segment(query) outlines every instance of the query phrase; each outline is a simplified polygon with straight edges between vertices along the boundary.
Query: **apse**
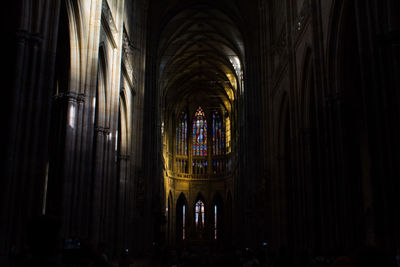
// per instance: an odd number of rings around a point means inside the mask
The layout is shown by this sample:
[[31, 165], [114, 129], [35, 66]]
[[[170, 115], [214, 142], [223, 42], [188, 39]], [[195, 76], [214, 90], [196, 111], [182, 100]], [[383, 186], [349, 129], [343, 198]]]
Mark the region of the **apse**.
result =
[[[231, 226], [216, 225], [229, 220], [215, 220], [218, 216], [216, 206], [213, 202], [213, 197], [217, 194], [222, 196], [219, 205], [219, 210], [228, 209], [221, 203], [226, 203], [227, 193], [233, 191], [232, 182], [236, 157], [235, 141], [237, 136], [236, 128], [239, 108], [238, 104], [243, 90], [243, 68], [245, 55], [242, 35], [235, 22], [237, 18], [218, 9], [207, 5], [193, 5], [174, 14], [163, 29], [160, 35], [158, 50], [158, 84], [161, 100], [161, 119], [163, 127], [162, 140], [163, 146], [164, 174], [166, 199], [172, 195], [172, 202], [176, 207], [178, 196], [184, 194], [188, 200], [186, 219], [187, 224], [185, 230], [185, 240], [182, 239], [182, 231], [179, 227], [182, 215], [168, 213], [170, 224], [178, 226], [168, 228], [179, 232], [171, 233], [167, 236], [172, 236], [171, 243], [198, 241], [217, 241], [216, 229], [221, 232], [218, 237], [225, 236], [221, 233]], [[198, 226], [199, 199], [197, 199], [198, 194], [202, 195], [201, 210], [203, 227]], [[169, 201], [165, 201], [167, 207]]]

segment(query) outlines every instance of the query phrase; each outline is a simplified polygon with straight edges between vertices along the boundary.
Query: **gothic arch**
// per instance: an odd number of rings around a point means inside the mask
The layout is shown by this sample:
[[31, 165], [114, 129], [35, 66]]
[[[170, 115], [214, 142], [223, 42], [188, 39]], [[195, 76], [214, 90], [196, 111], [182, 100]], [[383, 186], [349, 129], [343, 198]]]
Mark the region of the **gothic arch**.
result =
[[169, 244], [173, 242], [173, 237], [174, 232], [172, 228], [174, 220], [173, 216], [174, 216], [175, 213], [173, 212], [174, 208], [173, 210], [174, 204], [173, 206], [174, 201], [171, 190], [170, 190], [168, 194], [167, 201], [167, 215], [166, 213], [167, 221], [167, 241]]
[[197, 194], [195, 199], [193, 199], [193, 208], [194, 206], [195, 205], [197, 201], [201, 200], [206, 206], [207, 202], [202, 193], [201, 192], [197, 192], [199, 193]]
[[176, 242], [179, 243], [187, 239], [188, 235], [188, 224], [189, 226], [188, 219], [189, 211], [191, 210], [189, 206], [188, 208], [188, 203], [186, 198], [183, 192], [182, 191], [179, 196], [176, 203], [176, 222], [175, 224], [176, 228], [176, 232], [175, 236], [176, 238]]
[[[130, 153], [131, 145], [132, 139], [131, 141], [132, 125], [132, 108], [133, 103], [132, 98], [132, 92], [129, 88], [128, 90], [124, 87], [122, 87], [120, 91], [120, 112], [123, 112], [124, 120], [120, 122], [122, 123], [123, 122], [122, 128], [117, 130], [119, 131], [123, 131], [120, 133], [122, 138], [123, 138], [125, 142], [123, 143], [124, 147], [123, 150], [125, 154], [129, 154]], [[122, 136], [123, 132], [124, 136]]]
[[212, 203], [212, 216], [213, 230], [214, 230], [212, 239], [217, 240], [223, 240], [224, 238], [224, 233], [226, 224], [230, 223], [230, 221], [225, 221], [225, 215], [224, 217], [225, 209], [225, 205], [224, 201], [219, 192], [215, 192]]
[[97, 81], [96, 100], [96, 108], [95, 121], [97, 126], [102, 127], [107, 127], [107, 113], [108, 115], [107, 108], [107, 85], [108, 81], [107, 76], [107, 54], [105, 49], [103, 45], [100, 45], [99, 50], [99, 54], [98, 77]]
[[70, 90], [71, 74], [71, 43], [70, 36], [71, 38], [69, 23], [68, 15], [68, 11], [65, 5], [65, 1], [61, 1], [60, 15], [58, 29], [57, 46], [55, 78], [56, 79], [56, 83], [54, 87], [53, 95], [57, 95], [61, 93], [66, 93]]
[[[334, 147], [333, 152], [336, 162], [336, 173], [334, 178], [336, 183], [336, 192], [341, 192], [339, 200], [334, 206], [338, 211], [336, 216], [337, 224], [340, 225], [338, 233], [336, 233], [338, 242], [353, 246], [363, 239], [364, 224], [360, 219], [363, 215], [362, 198], [362, 168], [368, 168], [368, 162], [363, 162], [362, 150], [368, 153], [367, 137], [363, 138], [365, 127], [363, 115], [363, 109], [366, 92], [361, 77], [361, 64], [359, 46], [359, 34], [357, 25], [356, 4], [352, 1], [338, 1], [333, 8], [333, 15], [331, 27], [331, 37], [328, 47], [329, 54], [328, 59], [328, 98], [333, 105], [332, 112], [334, 127]], [[355, 218], [351, 223], [345, 222], [349, 215]], [[335, 193], [332, 197], [338, 197]]]
[[81, 83], [84, 79], [85, 71], [82, 71], [82, 64], [83, 58], [81, 58], [82, 35], [82, 21], [80, 9], [80, 4], [75, 0], [63, 0], [63, 2], [67, 11], [68, 17], [70, 48], [70, 74], [69, 72], [70, 86], [69, 91], [77, 93], [81, 93]]
[[332, 93], [339, 88], [339, 81], [340, 65], [338, 61], [340, 57], [341, 53], [341, 47], [342, 45], [341, 38], [343, 31], [346, 26], [345, 13], [346, 6], [348, 6], [347, 1], [343, 1], [335, 0], [332, 5], [331, 12], [328, 29], [329, 29], [328, 35], [327, 50], [327, 66], [328, 84], [328, 88]]
[[119, 110], [120, 114], [119, 113], [120, 119], [120, 124], [118, 128], [118, 132], [120, 137], [119, 143], [120, 155], [126, 155], [128, 154], [129, 146], [128, 147], [129, 141], [129, 127], [128, 129], [129, 123], [129, 114], [127, 110], [128, 108], [127, 100], [126, 99], [125, 92], [121, 91], [120, 96], [120, 106]]
[[310, 127], [310, 110], [314, 109], [310, 106], [315, 104], [315, 93], [314, 74], [313, 53], [311, 47], [307, 46], [304, 52], [304, 56], [302, 66], [301, 82], [300, 93], [300, 114], [303, 116], [299, 116], [305, 120], [300, 123], [301, 127], [308, 128]]
[[215, 203], [222, 204], [224, 203], [224, 201], [220, 193], [219, 192], [215, 192], [212, 199], [212, 203], [215, 204]]

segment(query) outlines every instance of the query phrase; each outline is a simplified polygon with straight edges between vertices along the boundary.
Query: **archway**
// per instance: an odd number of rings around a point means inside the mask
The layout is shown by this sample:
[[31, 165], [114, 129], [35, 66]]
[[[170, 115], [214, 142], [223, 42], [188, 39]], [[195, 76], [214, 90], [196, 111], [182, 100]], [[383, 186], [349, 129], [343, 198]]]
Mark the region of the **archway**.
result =
[[[236, 142], [238, 132], [237, 125], [239, 109], [239, 100], [243, 82], [244, 45], [241, 32], [237, 26], [231, 13], [226, 13], [213, 5], [203, 4], [192, 4], [171, 12], [166, 18], [165, 26], [160, 32], [157, 56], [158, 85], [161, 108], [160, 116], [162, 128], [162, 150], [165, 164], [164, 179], [164, 192], [172, 191], [172, 195], [177, 195], [185, 188], [190, 207], [185, 206], [186, 215], [192, 219], [185, 237], [185, 241], [213, 241], [217, 232], [217, 241], [223, 237], [225, 230], [222, 226], [224, 210], [222, 196], [213, 201], [216, 192], [233, 192], [232, 177], [238, 173], [234, 171], [237, 149]], [[172, 228], [176, 229], [176, 240], [183, 240], [182, 215], [177, 215], [175, 224]], [[205, 196], [193, 195], [189, 192], [203, 192]], [[176, 209], [183, 215], [183, 203]], [[166, 208], [169, 200], [165, 200]]]
[[[194, 206], [194, 218], [193, 233], [192, 240], [196, 240], [198, 241], [205, 240], [207, 237], [207, 231], [210, 217], [208, 213], [206, 218], [206, 203], [203, 196], [199, 193], [195, 201]], [[209, 211], [209, 207], [207, 207], [207, 211]], [[207, 219], [207, 223], [206, 225], [206, 221]]]
[[226, 225], [231, 223], [232, 222], [227, 220], [225, 224], [224, 209], [224, 202], [222, 198], [219, 193], [216, 193], [213, 200], [212, 209], [213, 210], [212, 217], [212, 225], [213, 223], [212, 232], [212, 239], [218, 242], [222, 242], [224, 239], [224, 235], [225, 227], [229, 227]]
[[182, 193], [181, 193], [177, 201], [176, 206], [176, 243], [181, 243], [186, 240], [187, 240], [188, 236], [188, 204], [184, 194]]

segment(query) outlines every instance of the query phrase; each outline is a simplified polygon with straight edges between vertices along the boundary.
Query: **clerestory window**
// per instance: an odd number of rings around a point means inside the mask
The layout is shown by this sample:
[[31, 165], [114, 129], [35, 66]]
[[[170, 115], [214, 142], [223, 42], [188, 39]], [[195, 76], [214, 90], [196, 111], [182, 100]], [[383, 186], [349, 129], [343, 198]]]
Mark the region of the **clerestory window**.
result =
[[196, 156], [207, 156], [207, 121], [204, 112], [200, 106], [197, 110], [193, 119], [193, 155]]

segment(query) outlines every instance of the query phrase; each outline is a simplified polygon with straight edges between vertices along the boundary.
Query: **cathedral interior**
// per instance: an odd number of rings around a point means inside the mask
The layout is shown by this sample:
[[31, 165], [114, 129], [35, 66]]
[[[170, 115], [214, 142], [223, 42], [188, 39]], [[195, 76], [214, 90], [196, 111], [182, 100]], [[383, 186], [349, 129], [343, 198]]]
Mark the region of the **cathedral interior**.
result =
[[[279, 256], [305, 251], [313, 255], [327, 256], [353, 255], [356, 251], [371, 249], [394, 259], [396, 254], [400, 264], [400, 3], [396, 0], [10, 0], [3, 17], [3, 34], [6, 56], [2, 59], [5, 138], [3, 136], [0, 214], [0, 266], [24, 266], [24, 260], [34, 262], [30, 266], [52, 266], [49, 259], [55, 255], [62, 255], [60, 263], [82, 263], [73, 252], [87, 246], [95, 246], [105, 252], [110, 263], [123, 255], [136, 259], [146, 256], [155, 259], [160, 251], [179, 253], [186, 250], [218, 252], [225, 251], [263, 251], [259, 266], [270, 266], [266, 255], [277, 255], [278, 261], [274, 266], [311, 266], [294, 262], [279, 265]], [[190, 266], [215, 266], [199, 262]]]

